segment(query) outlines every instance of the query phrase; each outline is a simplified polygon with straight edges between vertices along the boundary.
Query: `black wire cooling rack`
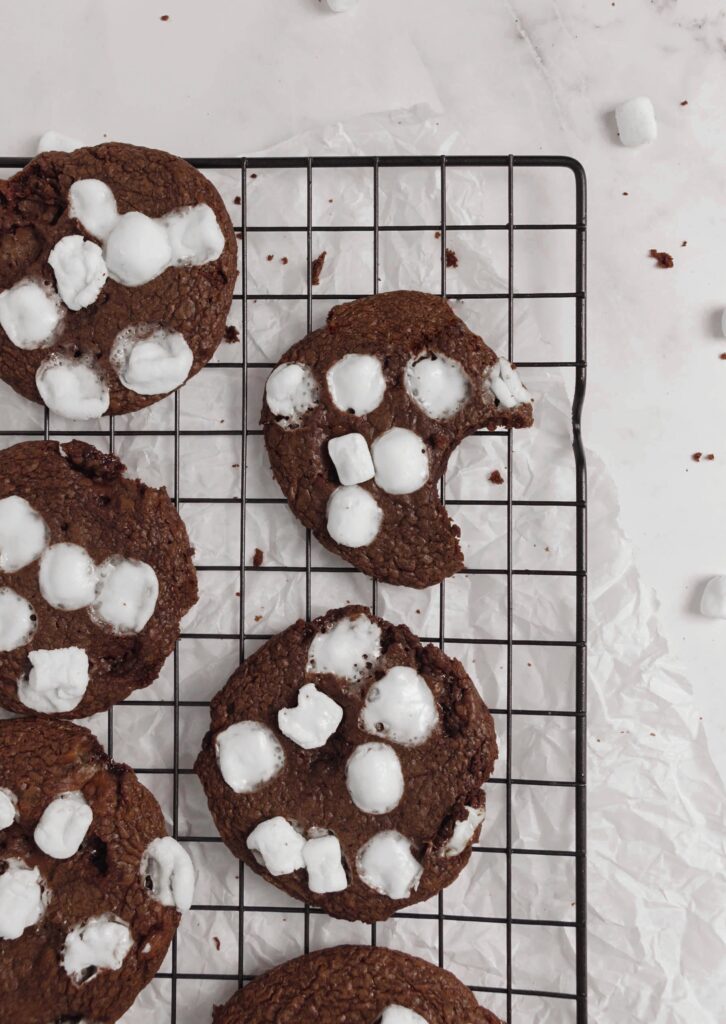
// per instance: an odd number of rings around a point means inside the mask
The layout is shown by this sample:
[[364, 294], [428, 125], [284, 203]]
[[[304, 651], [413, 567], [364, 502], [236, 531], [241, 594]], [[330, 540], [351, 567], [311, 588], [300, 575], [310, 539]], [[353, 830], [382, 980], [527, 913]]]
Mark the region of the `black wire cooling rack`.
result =
[[[267, 371], [273, 364], [248, 359], [249, 311], [252, 301], [305, 303], [308, 331], [312, 328], [316, 301], [343, 301], [359, 297], [359, 292], [333, 295], [314, 292], [313, 269], [315, 232], [362, 232], [373, 240], [372, 280], [365, 295], [379, 291], [380, 242], [385, 233], [412, 231], [412, 225], [381, 222], [381, 176], [425, 169], [437, 177], [438, 213], [431, 223], [414, 225], [418, 231], [433, 232], [438, 239], [441, 293], [452, 299], [497, 300], [506, 304], [508, 358], [521, 367], [559, 367], [573, 372], [572, 427], [575, 491], [573, 500], [541, 501], [518, 500], [512, 493], [513, 442], [509, 431], [497, 431], [506, 447], [506, 493], [504, 498], [446, 502], [450, 505], [502, 506], [507, 520], [506, 568], [477, 571], [502, 576], [506, 586], [506, 635], [496, 638], [447, 636], [445, 611], [446, 583], [441, 583], [437, 635], [421, 638], [440, 644], [496, 644], [506, 652], [506, 706], [493, 708], [506, 751], [488, 788], [503, 787], [505, 799], [503, 843], [495, 846], [476, 846], [473, 857], [494, 855], [504, 860], [504, 913], [485, 916], [472, 889], [463, 915], [446, 912], [446, 893], [440, 894], [430, 913], [413, 908], [396, 915], [430, 927], [440, 966], [451, 966], [446, 946], [458, 929], [475, 928], [467, 932], [473, 948], [492, 926], [505, 955], [499, 985], [468, 981], [481, 1000], [513, 1024], [540, 1020], [585, 1023], [587, 1016], [586, 930], [586, 647], [586, 473], [580, 426], [586, 374], [585, 348], [586, 186], [583, 168], [573, 159], [556, 157], [405, 157], [191, 159], [200, 170], [239, 175], [240, 292], [236, 296], [242, 346], [241, 361], [209, 364], [239, 374], [235, 381], [242, 394], [242, 422], [212, 431], [184, 429], [181, 418], [182, 391], [173, 396], [173, 426], [159, 430], [125, 429], [109, 418], [106, 430], [55, 431], [46, 412], [44, 428], [0, 430], [5, 444], [28, 437], [84, 436], [113, 450], [120, 438], [167, 435], [173, 447], [173, 495], [176, 506], [222, 503], [238, 506], [240, 545], [226, 566], [197, 566], [201, 574], [225, 569], [240, 574], [238, 632], [184, 632], [173, 657], [173, 680], [168, 699], [132, 698], [124, 705], [167, 708], [173, 731], [173, 764], [164, 768], [136, 767], [142, 776], [161, 775], [172, 781], [168, 812], [176, 835], [180, 832], [180, 786], [192, 768], [180, 766], [180, 715], [188, 708], [205, 708], [206, 701], [184, 698], [180, 687], [182, 647], [185, 640], [223, 640], [237, 643], [240, 661], [245, 657], [245, 641], [267, 638], [245, 630], [248, 575], [259, 572], [305, 573], [305, 613], [311, 618], [313, 576], [322, 570], [313, 563], [310, 533], [305, 538], [305, 566], [246, 565], [246, 509], [254, 503], [284, 504], [284, 498], [256, 498], [247, 494], [248, 440], [262, 432], [247, 425], [249, 370]], [[320, 911], [297, 905], [262, 905], [245, 900], [244, 865], [240, 865], [238, 901], [194, 905], [192, 912], [238, 914], [237, 972], [213, 973], [179, 969], [178, 936], [158, 977], [169, 1024], [187, 1020], [190, 990], [181, 985], [242, 984], [251, 977], [245, 958], [245, 915], [277, 915], [284, 931], [296, 917], [302, 919], [300, 952], [311, 949], [311, 921]], [[576, 568], [560, 572], [513, 566], [512, 522], [517, 506], [568, 507], [574, 512]], [[575, 589], [573, 640], [517, 639], [513, 629], [513, 591], [517, 576], [541, 577], [572, 576]], [[496, 232], [506, 239], [507, 289], [501, 292], [447, 292], [447, 233], [458, 228], [471, 232]], [[574, 664], [574, 696], [568, 708], [519, 707], [513, 684], [515, 649], [526, 642], [528, 649], [551, 647], [570, 648]], [[569, 719], [574, 731], [572, 777], [560, 780], [513, 777], [513, 725], [520, 715], [539, 716], [543, 736], [555, 719]], [[221, 498], [179, 491], [184, 439], [213, 434], [237, 439], [240, 446], [239, 497]], [[257, 295], [248, 290], [248, 244], [256, 231], [292, 233], [305, 240], [306, 286], [302, 292]], [[571, 358], [525, 362], [517, 358], [515, 303], [523, 299], [567, 301], [573, 307], [574, 343]], [[515, 237], [521, 232], [569, 233], [574, 239], [573, 291], [520, 291], [515, 288]], [[574, 827], [556, 848], [529, 848], [512, 842], [516, 792], [522, 787], [544, 787], [573, 793]], [[571, 916], [554, 920], [534, 913], [515, 915], [515, 885], [521, 858], [546, 858], [575, 865]], [[452, 224], [447, 216], [447, 174], [463, 167], [502, 176], [507, 213], [498, 223]], [[314, 185], [316, 174], [344, 173], [357, 168], [372, 181], [372, 222], [318, 226], [314, 220]], [[288, 170], [304, 176], [305, 222], [252, 225], [248, 219], [250, 183], [260, 174]], [[572, 217], [563, 222], [518, 223], [515, 214], [515, 181], [523, 169], [529, 174], [564, 171], [572, 197]], [[558, 976], [539, 988], [517, 984], [519, 945], [513, 938], [523, 930], [540, 951], [563, 929], [572, 961], [571, 981]], [[221, 843], [216, 835], [179, 835], [184, 843]], [[230, 993], [216, 986], [207, 999], [198, 998], [200, 1009]], [[114, 711], [110, 711], [107, 726], [108, 750], [113, 755]], [[4, 158], [0, 164], [8, 172], [22, 167], [27, 160]], [[164, 1024], [157, 1008], [151, 1016], [129, 1017]], [[376, 611], [379, 597], [377, 584], [371, 584], [371, 605]], [[365, 931], [372, 944], [381, 938], [374, 925]], [[208, 1019], [194, 1009], [192, 1020]]]

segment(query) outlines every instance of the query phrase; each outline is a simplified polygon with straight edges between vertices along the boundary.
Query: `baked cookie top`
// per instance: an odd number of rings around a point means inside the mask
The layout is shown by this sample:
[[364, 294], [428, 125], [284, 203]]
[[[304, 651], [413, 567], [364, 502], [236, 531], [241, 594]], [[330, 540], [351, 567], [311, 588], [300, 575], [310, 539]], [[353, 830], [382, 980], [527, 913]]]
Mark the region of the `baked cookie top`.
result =
[[405, 626], [393, 626], [358, 605], [332, 611], [312, 622], [299, 621], [252, 654], [211, 702], [211, 725], [195, 767], [205, 789], [212, 815], [226, 845], [259, 874], [300, 900], [318, 905], [334, 917], [365, 921], [385, 920], [399, 909], [428, 898], [452, 882], [467, 863], [484, 816], [484, 786], [498, 754], [492, 718], [460, 663], [433, 646], [424, 646]]
[[155, 799], [127, 766], [112, 762], [89, 731], [72, 723], [30, 718], [0, 721], [0, 1003], [3, 1019], [14, 1024], [84, 1020], [105, 1024], [118, 1020], [159, 968], [181, 917], [179, 912], [191, 906], [195, 875], [187, 852], [167, 834], [162, 813]]
[[181, 618], [198, 598], [192, 550], [184, 525], [164, 488], [156, 489], [124, 476], [125, 465], [114, 455], [106, 454], [78, 439], [64, 444], [53, 441], [24, 442], [0, 452], [0, 705], [17, 712], [81, 718], [106, 709], [156, 679], [177, 638]]
[[159, 151], [115, 142], [68, 152], [43, 152], [11, 179], [0, 182], [0, 377], [21, 394], [75, 420], [137, 410], [160, 399], [202, 368], [222, 341], [236, 277], [236, 240], [231, 222], [216, 188], [197, 170], [181, 158]]
[[287, 352], [267, 380], [261, 420], [272, 470], [294, 513], [322, 544], [372, 578], [419, 589], [439, 582], [464, 567], [457, 526], [452, 523], [440, 498], [440, 483], [452, 452], [466, 436], [478, 430], [532, 425], [532, 402], [512, 366], [500, 358], [456, 316], [446, 300], [430, 294], [400, 291], [358, 300], [332, 308], [325, 327], [310, 334]]
[[451, 973], [419, 958], [381, 947], [337, 946], [294, 959], [255, 979], [235, 994], [225, 1005], [214, 1008], [213, 1024], [295, 1024], [314, 1020], [320, 1024], [436, 1024], [501, 1024], [494, 1014], [478, 1004], [472, 992]]

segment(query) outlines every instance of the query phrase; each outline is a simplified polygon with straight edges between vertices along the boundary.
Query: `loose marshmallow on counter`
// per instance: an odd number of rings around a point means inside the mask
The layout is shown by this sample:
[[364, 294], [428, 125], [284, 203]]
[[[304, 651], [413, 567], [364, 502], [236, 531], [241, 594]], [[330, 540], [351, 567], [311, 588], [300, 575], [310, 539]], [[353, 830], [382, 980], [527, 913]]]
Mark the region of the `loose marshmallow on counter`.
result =
[[469, 844], [478, 828], [484, 820], [485, 812], [485, 806], [475, 808], [468, 805], [465, 809], [467, 813], [467, 817], [456, 822], [453, 832], [443, 849], [443, 855], [448, 858], [457, 856], [463, 852]]
[[357, 6], [359, 0], [326, 0], [327, 5], [331, 12], [338, 13], [343, 13], [348, 11]]
[[11, 573], [16, 571], [36, 560], [47, 546], [49, 534], [48, 529], [43, 519], [23, 497], [12, 495], [0, 500], [0, 571]]
[[247, 837], [247, 846], [267, 870], [275, 877], [285, 875], [305, 867], [303, 852], [306, 842], [305, 838], [283, 817], [279, 816], [260, 822]]
[[708, 617], [726, 619], [726, 575], [719, 575], [711, 578], [706, 584], [703, 590], [701, 599], [700, 608], [702, 614]]
[[37, 620], [33, 608], [27, 600], [10, 588], [2, 587], [0, 591], [0, 652], [9, 652], [27, 644], [35, 632], [37, 625]]
[[394, 666], [368, 690], [360, 718], [362, 727], [369, 733], [383, 736], [392, 741], [415, 746], [424, 743], [430, 736], [438, 721], [438, 714], [433, 695], [425, 679], [412, 668], [404, 666]]
[[308, 839], [303, 848], [303, 856], [304, 864], [307, 870], [308, 886], [313, 893], [320, 893], [338, 892], [347, 888], [348, 882], [342, 860], [341, 844], [335, 835], [326, 835]]
[[392, 899], [405, 899], [417, 888], [423, 871], [422, 865], [417, 861], [411, 852], [411, 842], [398, 831], [389, 830], [375, 834], [360, 850], [356, 860], [358, 872], [363, 882], [370, 888]]
[[215, 741], [215, 748], [220, 771], [226, 783], [237, 793], [252, 792], [271, 780], [281, 771], [285, 760], [283, 749], [271, 730], [260, 722], [248, 720], [235, 723], [219, 733]]
[[373, 478], [375, 471], [368, 445], [363, 435], [356, 433], [351, 433], [330, 439], [328, 443], [328, 452], [336, 470], [340, 483], [344, 485], [351, 485], [367, 481]]
[[0, 324], [14, 346], [23, 350], [34, 350], [52, 345], [54, 333], [60, 322], [63, 314], [60, 300], [53, 290], [40, 283], [29, 279], [23, 279], [10, 288], [0, 292]]
[[386, 386], [379, 358], [370, 355], [348, 354], [336, 362], [327, 372], [326, 377], [330, 393], [335, 405], [343, 411], [358, 415], [365, 415], [376, 409], [383, 399]]
[[302, 686], [298, 694], [298, 702], [295, 708], [286, 708], [278, 711], [278, 727], [283, 734], [305, 750], [321, 748], [337, 729], [343, 717], [343, 709], [333, 700], [324, 693], [318, 690], [314, 684], [309, 683]]
[[39, 578], [39, 585], [41, 593], [46, 602], [55, 608], [67, 611], [75, 610], [88, 606], [94, 599], [97, 582], [97, 572], [95, 564], [84, 548], [73, 543], [59, 543], [50, 546], [44, 553], [40, 561]]
[[68, 153], [80, 148], [85, 144], [74, 138], [52, 130], [48, 130], [40, 136], [36, 148], [36, 154], [52, 151], [64, 152]]
[[40, 872], [37, 867], [31, 868], [18, 859], [6, 860], [6, 869], [0, 876], [0, 939], [14, 940], [20, 937], [26, 929], [39, 921], [44, 911], [44, 896]]
[[147, 847], [141, 859], [140, 872], [142, 880], [149, 879], [151, 896], [163, 905], [176, 907], [180, 912], [186, 912], [191, 906], [194, 894], [195, 880], [193, 864], [189, 855], [180, 843], [170, 836], [164, 836], [153, 840]]
[[171, 264], [177, 266], [187, 265], [196, 266], [217, 259], [224, 250], [225, 240], [213, 210], [206, 203], [181, 208], [161, 218], [161, 222], [166, 229], [171, 251]]
[[78, 790], [61, 794], [47, 805], [34, 831], [34, 841], [42, 852], [56, 859], [68, 859], [77, 853], [93, 820], [93, 812], [82, 793]]
[[298, 422], [302, 415], [316, 406], [318, 402], [318, 387], [312, 372], [307, 366], [297, 363], [285, 363], [276, 367], [267, 379], [265, 391], [268, 406], [273, 415], [282, 419], [284, 426]]
[[17, 684], [18, 699], [27, 707], [43, 713], [67, 712], [77, 707], [86, 692], [89, 680], [89, 665], [87, 653], [78, 647], [69, 647], [59, 649], [30, 651], [28, 655], [32, 667], [27, 677], [20, 678]]
[[105, 914], [88, 920], [83, 924], [72, 929], [66, 936], [62, 958], [63, 968], [76, 984], [91, 981], [99, 969], [119, 970], [134, 943], [129, 925], [114, 915]]
[[354, 616], [345, 616], [325, 632], [317, 633], [310, 645], [306, 669], [307, 673], [330, 674], [355, 682], [363, 675], [369, 665], [374, 664], [380, 656], [381, 650], [380, 644], [381, 632], [379, 626], [366, 615], [361, 614]]
[[338, 487], [332, 494], [328, 503], [326, 524], [328, 533], [332, 540], [344, 546], [354, 548], [366, 546], [373, 542], [380, 529], [383, 513], [375, 499], [369, 492], [357, 485]]
[[399, 1004], [390, 1004], [384, 1011], [380, 1019], [380, 1024], [428, 1024], [428, 1020], [416, 1012]]
[[135, 287], [148, 283], [166, 270], [172, 260], [172, 250], [168, 234], [162, 222], [137, 211], [132, 211], [121, 216], [113, 227], [105, 242], [104, 253], [109, 275], [112, 279], [126, 286]]
[[646, 97], [637, 97], [621, 104], [615, 108], [615, 115], [619, 137], [622, 144], [628, 147], [638, 146], [654, 141], [657, 136], [657, 125], [653, 105], [650, 99]]
[[116, 201], [112, 191], [106, 183], [97, 179], [83, 179], [73, 183], [69, 190], [69, 214], [78, 221], [93, 236], [104, 242], [119, 220]]
[[404, 383], [406, 391], [414, 401], [418, 405], [433, 419], [446, 419], [456, 414], [465, 403], [469, 393], [469, 380], [460, 363], [440, 354], [431, 352], [416, 357], [409, 362], [404, 373]]
[[117, 335], [111, 348], [110, 361], [124, 387], [136, 393], [145, 395], [164, 394], [174, 390], [186, 381], [193, 364], [193, 352], [181, 333], [169, 331], [162, 327], [142, 326], [129, 327]]
[[17, 797], [12, 791], [6, 788], [0, 786], [0, 830], [8, 829], [14, 823], [17, 818]]
[[373, 443], [371, 451], [375, 469], [375, 482], [382, 490], [395, 495], [412, 493], [420, 489], [429, 477], [429, 465], [427, 448], [422, 439], [412, 431], [402, 427], [394, 427], [379, 436]]
[[48, 261], [54, 272], [58, 291], [63, 302], [70, 309], [76, 311], [91, 305], [96, 301], [107, 279], [108, 275], [101, 248], [95, 243], [87, 240], [81, 235], [71, 235], [63, 238], [57, 243], [49, 254]]
[[523, 403], [531, 402], [531, 396], [522, 383], [518, 373], [506, 359], [500, 358], [491, 369], [487, 371], [488, 375], [485, 379], [485, 383], [491, 390], [496, 398], [503, 407], [509, 409]]
[[108, 387], [98, 372], [85, 362], [54, 354], [40, 364], [36, 372], [36, 386], [43, 402], [54, 413], [72, 419], [86, 420], [102, 416], [108, 409], [110, 398]]
[[358, 746], [348, 760], [346, 768], [346, 784], [353, 803], [361, 810], [369, 814], [382, 814], [390, 812], [399, 804], [404, 791], [404, 779], [399, 759], [393, 748], [385, 744], [372, 742]]
[[114, 556], [104, 561], [98, 568], [95, 596], [92, 606], [92, 613], [95, 618], [108, 625], [120, 633], [138, 633], [145, 627], [155, 610], [159, 591], [158, 579], [153, 568], [145, 562]]

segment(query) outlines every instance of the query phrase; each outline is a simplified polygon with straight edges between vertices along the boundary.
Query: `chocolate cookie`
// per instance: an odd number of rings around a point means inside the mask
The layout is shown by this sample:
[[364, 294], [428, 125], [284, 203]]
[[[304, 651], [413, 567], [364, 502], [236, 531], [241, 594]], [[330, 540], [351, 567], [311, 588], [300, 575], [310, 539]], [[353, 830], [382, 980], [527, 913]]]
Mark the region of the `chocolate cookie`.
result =
[[236, 275], [236, 240], [231, 222], [218, 192], [201, 173], [181, 159], [159, 151], [117, 143], [65, 152], [43, 152], [11, 179], [0, 182], [0, 377], [24, 396], [62, 415], [78, 419], [133, 411], [153, 403], [194, 375], [209, 361], [223, 337]]
[[158, 970], [184, 911], [191, 905], [195, 875], [187, 853], [166, 831], [161, 810], [151, 793], [140, 784], [130, 767], [112, 762], [89, 731], [72, 723], [30, 718], [0, 721], [0, 1001], [2, 1019], [13, 1024], [47, 1024], [51, 1021], [90, 1021], [101, 1024], [117, 1021]]
[[452, 974], [422, 959], [389, 949], [358, 946], [339, 946], [322, 950], [290, 961], [255, 979], [236, 993], [225, 1005], [214, 1008], [213, 1024], [296, 1024], [313, 1020], [318, 1024], [432, 1024], [501, 1024], [494, 1014], [479, 1005], [471, 991]]
[[325, 326], [292, 347], [268, 378], [261, 420], [273, 473], [294, 512], [323, 545], [374, 579], [415, 588], [427, 588], [463, 568], [458, 527], [452, 523], [440, 499], [439, 483], [453, 451], [467, 435], [484, 428], [531, 426], [532, 402], [512, 365], [500, 359], [458, 318], [444, 299], [428, 294], [401, 291], [362, 299], [332, 308]]
[[180, 619], [197, 599], [196, 577], [186, 528], [164, 489], [155, 489], [123, 475], [125, 467], [119, 459], [78, 440], [63, 444], [53, 441], [24, 442], [0, 452], [0, 705], [11, 710], [79, 718], [104, 710], [155, 679], [177, 640]]
[[299, 621], [252, 654], [211, 702], [211, 725], [195, 767], [205, 789], [212, 815], [226, 845], [259, 874], [299, 899], [319, 905], [332, 916], [370, 922], [389, 918], [396, 910], [428, 898], [455, 880], [468, 860], [484, 816], [484, 786], [498, 754], [492, 718], [460, 663], [433, 646], [423, 646], [406, 627], [392, 625], [356, 606], [331, 611], [312, 622]]

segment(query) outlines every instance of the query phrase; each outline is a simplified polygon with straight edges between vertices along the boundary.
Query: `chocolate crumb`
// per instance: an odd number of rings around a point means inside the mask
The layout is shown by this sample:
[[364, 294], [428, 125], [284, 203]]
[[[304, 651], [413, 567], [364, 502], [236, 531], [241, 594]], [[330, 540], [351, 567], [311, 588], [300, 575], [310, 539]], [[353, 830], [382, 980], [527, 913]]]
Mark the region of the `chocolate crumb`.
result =
[[499, 470], [495, 470], [490, 473], [488, 478], [491, 483], [498, 485], [504, 484], [504, 478]]
[[692, 455], [692, 460], [696, 462], [700, 462], [701, 459], [703, 454], [702, 452], [694, 452]]
[[724, 352], [720, 354], [719, 357], [721, 360], [726, 360], [726, 352]]
[[256, 172], [252, 172], [251, 174], [250, 172], [250, 178], [252, 179], [256, 179], [258, 176]]
[[311, 284], [314, 286], [319, 285], [320, 281], [320, 277], [324, 266], [325, 260], [327, 254], [325, 250], [313, 260], [311, 271]]
[[625, 191], [621, 193], [624, 196], [628, 196], [629, 194], [629, 192]]
[[649, 251], [649, 256], [656, 260], [658, 267], [665, 269], [672, 268], [674, 265], [673, 257], [667, 252], [658, 251], [654, 248]]
[[221, 948], [221, 944], [220, 939], [216, 936], [212, 936], [212, 940], [218, 952]]
[[164, 15], [160, 16], [160, 21], [164, 22], [168, 22], [170, 20], [170, 16], [167, 14], [168, 15]]
[[681, 247], [686, 247], [688, 243], [687, 242], [685, 239], [681, 244]]
[[268, 262], [273, 260], [274, 259], [274, 255], [273, 254], [269, 254], [265, 257]]
[[683, 107], [688, 105], [688, 100], [683, 100], [682, 102], [681, 100], [680, 106], [682, 106]]
[[226, 343], [236, 343], [240, 341], [240, 334], [238, 328], [233, 325], [227, 325], [224, 336]]
[[238, 590], [236, 593], [235, 591], [235, 596], [240, 597], [240, 593]]
[[283, 265], [287, 265], [288, 263], [289, 262], [287, 257], [286, 256], [282, 256], [284, 257], [281, 257], [281, 262]]
[[241, 205], [241, 195], [240, 197], [239, 195], [234, 197], [234, 204], [237, 205]]
[[256, 615], [254, 618], [255, 623], [256, 622], [258, 622], [262, 621], [263, 616], [261, 615]]
[[434, 236], [436, 239], [440, 239], [441, 237], [441, 231], [438, 230], [434, 232]]
[[458, 267], [458, 258], [454, 250], [446, 248], [445, 253], [446, 268], [454, 268]]
[[256, 548], [254, 552], [253, 559], [253, 566], [258, 567], [262, 566], [264, 559], [264, 554], [260, 548]]
[[332, 204], [334, 201], [334, 199], [333, 198], [329, 198], [328, 201], [328, 203]]
[[711, 453], [710, 453], [705, 456], [706, 461], [713, 461], [715, 458], [715, 454]]

